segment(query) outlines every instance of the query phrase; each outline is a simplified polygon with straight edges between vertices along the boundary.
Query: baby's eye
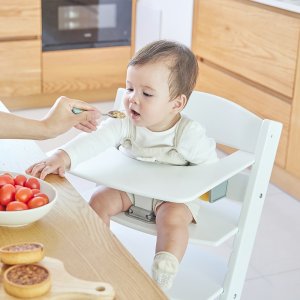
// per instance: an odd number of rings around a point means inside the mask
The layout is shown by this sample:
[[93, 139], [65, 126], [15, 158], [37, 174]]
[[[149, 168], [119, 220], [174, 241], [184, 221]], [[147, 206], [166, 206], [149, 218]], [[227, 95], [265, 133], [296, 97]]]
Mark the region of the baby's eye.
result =
[[151, 97], [152, 95], [148, 93], [144, 92], [142, 93], [147, 97]]
[[127, 93], [128, 92], [132, 92], [134, 90], [131, 88], [126, 88]]

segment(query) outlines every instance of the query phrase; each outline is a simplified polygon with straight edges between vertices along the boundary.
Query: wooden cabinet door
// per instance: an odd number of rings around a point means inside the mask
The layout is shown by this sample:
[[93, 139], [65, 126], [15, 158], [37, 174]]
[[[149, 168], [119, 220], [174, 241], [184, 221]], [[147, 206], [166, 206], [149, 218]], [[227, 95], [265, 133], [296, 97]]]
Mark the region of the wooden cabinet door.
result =
[[235, 102], [263, 118], [277, 120], [283, 124], [283, 130], [281, 136], [276, 158], [276, 164], [283, 168], [285, 167], [286, 163], [288, 138], [289, 136], [289, 128], [291, 109], [291, 105], [287, 102], [245, 83], [237, 78], [230, 75], [217, 69], [200, 62], [199, 65], [199, 73], [200, 75], [197, 82], [196, 89], [202, 91], [214, 94], [228, 99]]
[[277, 92], [291, 98], [293, 97], [293, 93], [297, 58], [297, 53], [300, 30], [300, 23], [298, 19], [271, 9], [267, 6], [259, 5], [251, 1], [229, 0], [195, 0], [195, 18], [193, 32], [193, 50], [200, 57], [234, 73]]
[[130, 47], [124, 46], [120, 47], [114, 47], [87, 49], [43, 52], [43, 93], [64, 93], [70, 91], [109, 90], [115, 92], [117, 88], [125, 85], [125, 80], [127, 65], [130, 58]]
[[41, 36], [41, 0], [0, 0], [0, 39], [10, 39], [24, 37], [32, 37]]
[[41, 43], [38, 39], [32, 41], [19, 41], [1, 42], [0, 45], [0, 97], [5, 96], [20, 96], [41, 93]]

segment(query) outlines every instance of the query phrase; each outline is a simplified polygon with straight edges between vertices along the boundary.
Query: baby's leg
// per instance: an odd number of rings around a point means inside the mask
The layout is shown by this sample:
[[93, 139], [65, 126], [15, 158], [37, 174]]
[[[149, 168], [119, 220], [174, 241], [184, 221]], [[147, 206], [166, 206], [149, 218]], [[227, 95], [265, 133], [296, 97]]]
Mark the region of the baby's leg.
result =
[[189, 236], [188, 225], [193, 221], [193, 217], [189, 209], [186, 205], [181, 203], [177, 203], [165, 202], [158, 207], [156, 214], [157, 235], [156, 252], [162, 251], [166, 251], [171, 253], [176, 256], [179, 261], [181, 261], [186, 249], [188, 242]]
[[100, 186], [93, 194], [90, 200], [90, 205], [100, 217], [108, 227], [109, 225], [111, 216], [113, 216], [123, 211], [127, 211], [132, 204], [128, 196], [125, 192], [110, 188], [106, 187]]
[[189, 237], [188, 226], [193, 221], [193, 217], [188, 207], [184, 204], [167, 202], [160, 205], [157, 210], [156, 215], [157, 234], [156, 253], [152, 267], [153, 277], [162, 288], [167, 289], [171, 287], [176, 274], [178, 270], [179, 263], [184, 255], [188, 242]]

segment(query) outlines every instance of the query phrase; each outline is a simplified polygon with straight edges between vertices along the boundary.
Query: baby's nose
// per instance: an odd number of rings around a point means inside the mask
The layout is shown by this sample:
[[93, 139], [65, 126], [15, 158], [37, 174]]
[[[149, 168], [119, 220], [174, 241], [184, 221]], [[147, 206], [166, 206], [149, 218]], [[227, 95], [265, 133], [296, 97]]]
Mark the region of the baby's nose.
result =
[[132, 95], [129, 99], [129, 102], [132, 103], [138, 104], [138, 98], [136, 94]]

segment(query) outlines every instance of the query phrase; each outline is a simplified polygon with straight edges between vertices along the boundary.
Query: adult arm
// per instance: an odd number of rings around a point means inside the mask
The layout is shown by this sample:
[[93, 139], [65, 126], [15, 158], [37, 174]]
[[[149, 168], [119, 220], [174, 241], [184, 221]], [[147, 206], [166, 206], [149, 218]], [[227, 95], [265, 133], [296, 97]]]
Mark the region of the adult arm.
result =
[[[96, 131], [97, 121], [101, 114], [92, 106], [82, 101], [63, 97], [59, 97], [44, 118], [41, 120], [35, 120], [27, 118], [4, 112], [0, 112], [0, 138], [31, 139], [41, 140], [55, 137], [65, 132], [74, 126], [77, 128], [86, 132]], [[72, 108], [74, 107], [80, 108], [86, 111], [76, 115], [72, 113]]]

